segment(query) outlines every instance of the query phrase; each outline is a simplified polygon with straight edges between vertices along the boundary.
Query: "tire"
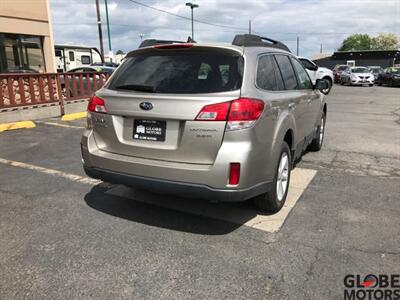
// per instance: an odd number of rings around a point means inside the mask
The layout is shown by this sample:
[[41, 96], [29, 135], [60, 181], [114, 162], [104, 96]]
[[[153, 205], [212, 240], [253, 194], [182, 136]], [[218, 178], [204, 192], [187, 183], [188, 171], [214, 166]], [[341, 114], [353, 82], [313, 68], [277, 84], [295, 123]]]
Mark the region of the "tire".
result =
[[369, 84], [369, 87], [373, 87], [373, 84]]
[[320, 124], [317, 129], [316, 134], [316, 135], [309, 146], [308, 145], [308, 150], [315, 152], [320, 151], [323, 145], [323, 143], [326, 125], [325, 127], [326, 119], [326, 117], [324, 113], [322, 113]]
[[279, 157], [279, 161], [277, 162], [275, 174], [271, 191], [269, 191], [254, 198], [253, 197], [253, 202], [257, 209], [269, 213], [276, 213], [281, 210], [286, 200], [289, 187], [291, 170], [292, 166], [291, 152], [289, 147], [287, 143], [283, 142], [280, 152]]
[[[65, 86], [63, 84], [61, 87], [61, 93], [63, 97], [63, 98], [67, 98], [67, 91]], [[73, 97], [72, 91], [70, 89], [69, 92], [70, 97]]]
[[382, 81], [380, 79], [378, 82], [378, 86], [382, 86]]
[[332, 80], [328, 77], [324, 77], [326, 78], [322, 78], [325, 79], [328, 83], [328, 88], [322, 91], [322, 92], [324, 95], [328, 95], [330, 93], [332, 86]]
[[391, 79], [388, 84], [389, 87], [393, 87], [394, 86], [393, 81], [393, 79]]
[[340, 83], [343, 87], [344, 83], [342, 80], [341, 81], [340, 79]]

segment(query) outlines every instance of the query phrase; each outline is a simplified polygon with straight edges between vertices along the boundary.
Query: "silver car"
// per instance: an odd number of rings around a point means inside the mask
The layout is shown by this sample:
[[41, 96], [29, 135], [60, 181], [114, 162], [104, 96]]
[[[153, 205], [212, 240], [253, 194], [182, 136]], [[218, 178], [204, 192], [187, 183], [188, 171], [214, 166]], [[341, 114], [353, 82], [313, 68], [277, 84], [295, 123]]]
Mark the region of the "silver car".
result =
[[319, 80], [313, 85], [305, 69], [295, 56], [291, 54], [286, 46], [279, 42], [253, 35], [237, 35], [232, 44], [167, 43], [155, 40], [156, 45], [140, 48], [129, 53], [125, 62], [117, 69], [104, 87], [89, 101], [87, 125], [82, 137], [81, 146], [85, 172], [88, 176], [110, 182], [159, 192], [205, 199], [212, 201], [241, 201], [252, 199], [259, 209], [276, 212], [282, 208], [287, 196], [291, 170], [307, 148], [317, 152], [322, 147], [327, 109], [321, 90], [327, 88], [327, 82]]

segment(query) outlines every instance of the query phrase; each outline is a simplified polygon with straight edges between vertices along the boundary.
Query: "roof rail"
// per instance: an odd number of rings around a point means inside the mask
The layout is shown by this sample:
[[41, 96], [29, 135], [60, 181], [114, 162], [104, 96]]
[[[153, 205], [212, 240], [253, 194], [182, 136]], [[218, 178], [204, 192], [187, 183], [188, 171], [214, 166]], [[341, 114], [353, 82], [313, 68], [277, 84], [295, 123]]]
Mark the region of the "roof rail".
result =
[[239, 34], [237, 35], [236, 35], [232, 43], [232, 45], [248, 47], [254, 46], [263, 47], [269, 47], [281, 49], [286, 51], [291, 52], [287, 46], [281, 42], [265, 37], [257, 36], [259, 35], [247, 34]]
[[196, 41], [192, 40], [189, 36], [187, 41], [163, 40], [151, 39], [149, 39], [143, 40], [139, 46], [138, 48], [148, 47], [158, 45], [172, 44], [191, 43], [196, 43]]

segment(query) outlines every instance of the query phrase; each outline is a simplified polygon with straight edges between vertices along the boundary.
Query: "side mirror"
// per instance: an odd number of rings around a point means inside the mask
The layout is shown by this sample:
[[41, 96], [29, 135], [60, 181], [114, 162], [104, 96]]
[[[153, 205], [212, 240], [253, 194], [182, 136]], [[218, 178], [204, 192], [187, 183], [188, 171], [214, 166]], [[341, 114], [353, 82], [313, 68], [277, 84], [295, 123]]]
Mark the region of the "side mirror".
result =
[[317, 79], [314, 88], [315, 89], [319, 90], [322, 93], [326, 95], [327, 94], [326, 92], [329, 88], [329, 82], [327, 80], [323, 79]]

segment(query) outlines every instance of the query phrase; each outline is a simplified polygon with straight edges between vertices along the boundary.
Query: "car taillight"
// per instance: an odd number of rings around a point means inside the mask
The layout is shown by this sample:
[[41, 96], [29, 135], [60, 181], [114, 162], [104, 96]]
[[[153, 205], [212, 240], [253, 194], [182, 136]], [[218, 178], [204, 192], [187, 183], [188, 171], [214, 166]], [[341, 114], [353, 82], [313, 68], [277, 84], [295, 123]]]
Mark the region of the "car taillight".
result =
[[223, 103], [218, 103], [204, 106], [197, 116], [195, 120], [200, 121], [226, 121], [229, 109], [231, 102], [221, 102]]
[[195, 120], [200, 121], [228, 121], [226, 129], [228, 131], [233, 130], [237, 130], [247, 128], [252, 126], [256, 120], [258, 120], [262, 113], [264, 109], [264, 102], [261, 100], [249, 98], [240, 98], [229, 102], [225, 102], [208, 105], [204, 106], [197, 116]]
[[105, 105], [105, 101], [102, 99], [96, 96], [92, 96], [89, 101], [88, 106], [88, 111], [91, 112], [103, 113], [107, 113], [107, 111]]
[[239, 184], [240, 174], [240, 163], [230, 163], [229, 181], [229, 185], [237, 185]]

